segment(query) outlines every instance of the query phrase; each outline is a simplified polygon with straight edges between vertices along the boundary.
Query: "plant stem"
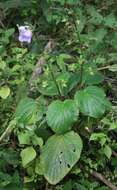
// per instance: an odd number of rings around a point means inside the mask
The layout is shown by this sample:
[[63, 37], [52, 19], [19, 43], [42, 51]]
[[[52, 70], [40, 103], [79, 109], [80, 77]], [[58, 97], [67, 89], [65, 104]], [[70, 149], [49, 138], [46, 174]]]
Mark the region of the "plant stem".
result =
[[13, 128], [9, 125], [0, 137], [0, 141], [1, 143], [3, 139], [11, 132]]
[[[80, 48], [82, 55], [84, 55], [84, 53], [82, 49], [82, 42], [80, 36], [80, 34], [78, 30], [76, 22], [75, 21], [76, 17], [74, 14], [73, 19], [74, 26], [77, 36], [78, 39], [80, 44]], [[80, 69], [80, 74], [79, 87], [83, 86], [82, 85], [83, 74], [83, 70], [84, 60], [81, 64]], [[83, 57], [84, 57], [85, 56], [83, 56]]]
[[3, 133], [0, 137], [0, 142], [2, 142], [5, 137], [11, 133], [14, 128], [16, 124], [15, 120], [12, 120], [9, 124], [5, 131]]
[[99, 70], [97, 71], [108, 69], [110, 68], [110, 65], [106, 66], [96, 69]]
[[48, 67], [50, 71], [52, 78], [56, 86], [58, 93], [60, 97], [62, 96], [61, 93], [60, 89], [55, 77], [52, 69], [49, 63], [48, 66]]
[[117, 187], [114, 185], [109, 181], [105, 178], [106, 177], [101, 174], [95, 171], [94, 171], [90, 174], [93, 176], [108, 186], [109, 188], [113, 190], [117, 190]]

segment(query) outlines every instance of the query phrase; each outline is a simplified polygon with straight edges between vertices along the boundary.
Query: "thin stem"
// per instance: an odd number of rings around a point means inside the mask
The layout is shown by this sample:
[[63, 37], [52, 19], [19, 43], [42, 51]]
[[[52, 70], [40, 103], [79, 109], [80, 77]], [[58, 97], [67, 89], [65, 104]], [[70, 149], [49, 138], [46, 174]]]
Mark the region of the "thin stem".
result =
[[108, 69], [110, 68], [110, 65], [106, 66], [96, 69], [99, 70], [97, 71]]
[[[74, 26], [78, 39], [80, 44], [80, 48], [82, 55], [84, 55], [84, 53], [82, 49], [82, 40], [81, 40], [79, 32], [77, 26], [76, 22], [75, 21], [76, 17], [74, 14], [73, 19]], [[83, 70], [84, 60], [81, 64], [80, 69], [80, 74], [79, 87], [83, 86], [82, 85], [83, 74]], [[83, 56], [83, 57], [84, 57], [85, 56]]]
[[117, 187], [105, 178], [106, 177], [102, 175], [102, 174], [95, 171], [94, 171], [90, 174], [102, 182], [106, 185], [111, 189], [113, 190], [117, 190]]
[[11, 132], [13, 128], [12, 129], [10, 125], [9, 125], [0, 137], [0, 141], [1, 143], [3, 139]]
[[5, 26], [1, 20], [0, 21], [0, 25], [4, 30]]
[[59, 86], [57, 82], [52, 69], [49, 63], [48, 66], [48, 67], [50, 71], [52, 78], [56, 86], [58, 93], [61, 98], [61, 95], [62, 97], [61, 92], [59, 88]]
[[6, 129], [0, 137], [0, 142], [2, 142], [5, 137], [11, 133], [14, 128], [16, 123], [14, 122], [16, 121], [12, 120]]

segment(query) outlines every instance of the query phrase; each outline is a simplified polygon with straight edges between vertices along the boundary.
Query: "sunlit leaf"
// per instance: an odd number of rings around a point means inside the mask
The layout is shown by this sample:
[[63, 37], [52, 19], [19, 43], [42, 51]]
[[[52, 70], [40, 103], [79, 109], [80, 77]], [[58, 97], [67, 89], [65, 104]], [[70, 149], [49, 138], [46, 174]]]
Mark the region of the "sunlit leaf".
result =
[[5, 99], [9, 96], [10, 92], [10, 88], [6, 86], [2, 87], [0, 89], [0, 97], [3, 99]]
[[62, 135], [55, 135], [50, 138], [49, 139], [46, 143], [42, 149], [40, 160], [41, 158], [41, 163], [43, 170], [43, 174], [50, 184], [56, 184], [63, 179], [66, 175], [68, 173], [78, 160], [79, 160], [82, 148], [82, 141], [79, 135], [76, 133], [72, 131]]
[[83, 90], [79, 90], [81, 91], [76, 92], [75, 96], [75, 100], [81, 112], [86, 115], [96, 118], [97, 118], [103, 115], [105, 111], [110, 109], [111, 108], [111, 104], [110, 103], [106, 97], [105, 93], [104, 92], [101, 88], [94, 86], [90, 86], [86, 88]]
[[53, 101], [49, 106], [47, 112], [47, 117], [46, 115], [48, 125], [50, 126], [53, 131], [59, 133], [63, 133], [70, 130], [72, 126], [72, 125], [76, 120], [77, 122], [78, 114], [78, 110], [73, 100], [66, 100], [63, 102], [59, 100], [55, 100], [57, 101]]
[[16, 107], [15, 119], [16, 118], [18, 122], [18, 123], [29, 124], [34, 123], [36, 120], [38, 108], [37, 103], [36, 101], [30, 98], [25, 98], [23, 99], [19, 102], [17, 109]]
[[34, 160], [34, 159], [36, 156], [36, 152], [33, 147], [28, 147], [22, 150], [20, 156], [21, 154], [22, 162], [23, 167], [24, 167], [28, 164], [33, 160]]

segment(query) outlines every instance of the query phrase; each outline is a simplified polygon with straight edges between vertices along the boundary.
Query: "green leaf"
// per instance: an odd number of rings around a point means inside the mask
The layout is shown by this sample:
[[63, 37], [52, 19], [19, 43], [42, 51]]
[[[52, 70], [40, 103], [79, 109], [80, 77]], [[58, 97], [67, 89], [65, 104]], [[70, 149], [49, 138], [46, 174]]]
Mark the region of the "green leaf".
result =
[[[77, 84], [79, 80], [79, 76], [78, 74], [74, 74], [69, 72], [60, 73], [62, 72], [56, 73], [56, 70], [54, 71], [56, 80], [63, 96], [68, 94], [67, 93], [73, 89], [76, 84], [77, 86]], [[39, 89], [38, 89], [41, 94], [48, 96], [54, 96], [58, 95], [58, 91], [57, 87], [55, 83], [49, 74], [48, 76], [44, 75], [42, 75], [44, 76], [40, 76], [40, 80]]]
[[109, 160], [112, 154], [112, 151], [110, 147], [107, 145], [103, 148], [104, 153], [107, 157]]
[[83, 81], [82, 82], [89, 85], [100, 84], [98, 83], [102, 82], [103, 78], [104, 78], [102, 74], [99, 72], [97, 70], [96, 65], [95, 67], [91, 65], [92, 66], [86, 65], [84, 66], [83, 77]]
[[82, 146], [82, 141], [79, 135], [76, 133], [72, 131], [62, 135], [55, 135], [49, 138], [49, 139], [46, 143], [42, 149], [40, 158], [41, 160], [41, 164], [43, 169], [43, 173], [45, 177], [50, 184], [56, 184], [62, 180], [67, 174], [79, 159], [81, 154]]
[[109, 70], [113, 72], [117, 72], [117, 64], [114, 64], [110, 66], [109, 69]]
[[36, 101], [30, 98], [25, 98], [21, 100], [17, 108], [16, 109], [15, 116], [19, 124], [20, 123], [27, 124], [31, 124], [35, 122], [37, 115], [38, 108], [37, 103]]
[[51, 96], [59, 95], [58, 94], [58, 90], [55, 83], [52, 81], [48, 79], [48, 81], [45, 81], [39, 85], [39, 92], [44, 95]]
[[117, 20], [114, 14], [112, 13], [110, 14], [104, 18], [105, 26], [112, 28], [117, 28]]
[[99, 132], [101, 133], [95, 133], [91, 134], [90, 141], [98, 141], [101, 145], [102, 146], [105, 144], [108, 138], [106, 134]]
[[116, 130], [117, 128], [117, 122], [113, 123], [111, 123], [110, 126], [109, 130]]
[[31, 145], [33, 144], [35, 146], [39, 145], [41, 148], [43, 144], [43, 139], [42, 138], [37, 136], [34, 132], [35, 131], [22, 131], [24, 132], [19, 132], [18, 135], [18, 139], [20, 144], [24, 144]]
[[103, 115], [105, 111], [111, 108], [111, 104], [110, 103], [106, 98], [106, 96], [103, 90], [98, 87], [94, 86], [90, 86], [86, 88], [83, 90], [79, 90], [81, 91], [76, 92], [75, 97], [76, 104], [77, 104], [81, 112], [86, 115], [96, 118], [98, 118]]
[[71, 57], [69, 54], [60, 54], [57, 58], [57, 63], [60, 68], [62, 71], [63, 72], [67, 71], [66, 70], [65, 61], [72, 58]]
[[24, 149], [23, 149], [20, 154], [22, 159], [22, 163], [23, 167], [27, 167], [25, 166], [31, 162], [31, 161], [35, 159], [36, 155], [36, 152], [33, 147], [28, 147]]
[[69, 92], [78, 84], [79, 79], [79, 75], [78, 74], [74, 74], [69, 72], [63, 72], [65, 73], [61, 73], [57, 76], [56, 80], [58, 84], [61, 91], [61, 94], [64, 96], [66, 96], [68, 93]]
[[40, 136], [39, 138], [36, 134], [32, 136], [32, 144], [36, 146], [39, 145], [41, 148], [43, 145], [43, 140]]
[[0, 89], [0, 97], [3, 99], [5, 99], [9, 96], [10, 92], [10, 88], [6, 86], [2, 87]]
[[0, 69], [3, 70], [4, 70], [6, 66], [6, 62], [2, 60], [1, 56], [0, 58]]
[[76, 121], [77, 121], [78, 114], [78, 110], [73, 100], [66, 100], [63, 102], [59, 100], [55, 100], [57, 101], [53, 101], [49, 106], [47, 111], [47, 115], [46, 117], [48, 125], [50, 126], [53, 131], [59, 133], [63, 133], [70, 130], [72, 126], [72, 124]]
[[21, 144], [25, 144], [29, 145], [30, 144], [30, 140], [31, 134], [26, 132], [19, 132], [18, 135], [18, 139], [20, 144], [23, 145]]
[[103, 16], [96, 10], [94, 6], [87, 6], [87, 11], [88, 13], [91, 17], [88, 22], [93, 24], [97, 25], [101, 24], [103, 20]]

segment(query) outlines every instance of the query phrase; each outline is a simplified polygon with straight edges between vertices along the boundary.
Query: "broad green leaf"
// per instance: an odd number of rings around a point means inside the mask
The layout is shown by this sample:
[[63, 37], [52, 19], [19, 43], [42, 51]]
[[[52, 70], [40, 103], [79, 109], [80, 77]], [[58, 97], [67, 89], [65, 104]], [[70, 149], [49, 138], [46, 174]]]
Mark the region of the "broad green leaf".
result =
[[43, 141], [42, 138], [37, 136], [34, 132], [35, 131], [22, 131], [24, 132], [19, 132], [18, 135], [18, 139], [20, 144], [24, 144], [31, 145], [33, 144], [35, 146], [39, 145], [40, 147], [43, 145]]
[[54, 132], [59, 133], [63, 133], [70, 130], [72, 126], [72, 125], [76, 120], [77, 122], [78, 114], [78, 110], [73, 100], [66, 100], [63, 102], [59, 100], [55, 100], [57, 101], [53, 101], [48, 107], [47, 113], [46, 117], [48, 125], [49, 125]]
[[54, 82], [49, 80], [47, 81], [41, 82], [43, 83], [39, 85], [39, 92], [44, 95], [51, 96], [53, 96], [58, 95], [58, 91], [56, 86]]
[[63, 135], [55, 135], [49, 138], [49, 139], [46, 143], [42, 149], [40, 158], [41, 160], [41, 165], [43, 169], [43, 173], [45, 177], [50, 184], [56, 184], [62, 180], [76, 163], [79, 159], [81, 154], [82, 148], [82, 141], [79, 135], [76, 133], [72, 131], [68, 132]]
[[117, 72], [117, 64], [114, 64], [110, 66], [109, 69], [109, 70], [113, 72]]
[[[55, 77], [60, 90], [62, 95], [67, 95], [67, 93], [73, 89], [76, 84], [77, 86], [77, 84], [79, 80], [79, 75], [67, 72], [61, 73], [56, 73], [56, 70], [55, 72]], [[48, 76], [44, 77], [46, 76], [41, 77], [43, 76], [39, 77], [41, 78], [41, 83], [39, 85], [39, 89], [38, 89], [41, 94], [48, 96], [54, 96], [59, 95], [58, 92], [57, 86], [56, 85], [52, 78], [51, 80], [51, 78], [49, 74]]]
[[35, 159], [36, 156], [36, 152], [33, 147], [28, 147], [24, 149], [23, 149], [20, 154], [22, 159], [22, 164], [24, 168], [27, 164], [28, 164]]
[[102, 82], [104, 77], [103, 76], [99, 71], [98, 73], [96, 66], [95, 67], [91, 65], [91, 66], [86, 65], [84, 66], [83, 77], [83, 81], [82, 82], [89, 85], [100, 84], [98, 83]]
[[75, 97], [76, 104], [77, 104], [81, 112], [86, 115], [96, 118], [98, 118], [103, 115], [105, 111], [110, 109], [111, 107], [111, 105], [109, 101], [108, 101], [104, 92], [101, 88], [94, 86], [90, 86], [86, 88], [83, 90], [79, 90], [81, 91], [76, 92]]
[[17, 119], [18, 123], [29, 124], [31, 124], [35, 122], [37, 116], [38, 106], [36, 101], [30, 98], [25, 98], [21, 100], [17, 108], [16, 109], [15, 118]]
[[9, 96], [10, 92], [10, 88], [6, 86], [2, 87], [0, 89], [0, 97], [3, 99], [5, 99]]
[[103, 148], [104, 153], [107, 157], [109, 160], [112, 154], [112, 151], [110, 147], [107, 145]]

